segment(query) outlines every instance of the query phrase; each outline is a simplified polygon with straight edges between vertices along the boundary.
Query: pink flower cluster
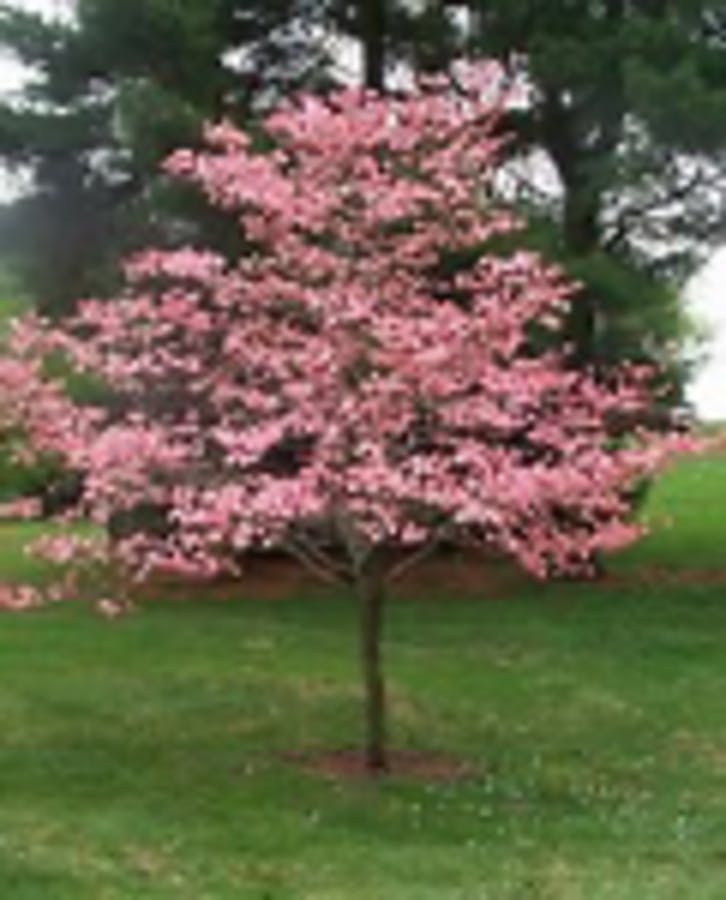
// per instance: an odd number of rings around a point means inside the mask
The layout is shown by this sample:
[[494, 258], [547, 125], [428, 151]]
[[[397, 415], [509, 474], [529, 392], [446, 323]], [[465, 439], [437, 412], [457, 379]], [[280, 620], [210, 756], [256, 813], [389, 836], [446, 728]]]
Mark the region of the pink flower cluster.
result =
[[18, 585], [0, 584], [0, 611], [19, 612], [37, 608], [45, 603], [41, 591], [29, 585]]
[[0, 520], [30, 520], [39, 518], [42, 512], [41, 502], [36, 497], [23, 497], [17, 499], [5, 502], [0, 504]]
[[[162, 511], [166, 527], [139, 531], [118, 541], [114, 550], [139, 575], [155, 568], [212, 573], [235, 566], [251, 545], [282, 545], [317, 568], [352, 575], [370, 557], [389, 547], [467, 535], [501, 546], [537, 575], [587, 566], [596, 553], [634, 540], [639, 530], [628, 522], [628, 491], [661, 463], [665, 451], [642, 437], [614, 444], [607, 424], [614, 414], [648, 405], [650, 398], [644, 373], [628, 372], [607, 385], [569, 367], [561, 352], [535, 352], [530, 326], [557, 330], [575, 291], [559, 271], [529, 252], [499, 258], [486, 253], [487, 241], [518, 227], [509, 213], [491, 208], [485, 198], [504, 142], [498, 132], [503, 102], [500, 71], [491, 66], [461, 75], [457, 91], [438, 78], [405, 96], [382, 98], [352, 89], [325, 98], [301, 97], [277, 110], [265, 123], [275, 149], [264, 150], [228, 123], [209, 128], [206, 150], [176, 152], [166, 170], [200, 187], [211, 203], [234, 214], [251, 249], [231, 265], [204, 249], [150, 250], [128, 264], [128, 289], [112, 303], [88, 301], [63, 331], [38, 330], [37, 345], [62, 347], [79, 368], [92, 370], [111, 386], [121, 400], [110, 410], [56, 416], [54, 427], [30, 419], [40, 441], [56, 445], [86, 474], [86, 505], [99, 521], [146, 504]], [[6, 380], [25, 381], [6, 361]], [[36, 408], [65, 401], [50, 393]]]
[[82, 560], [87, 564], [105, 564], [108, 560], [108, 544], [105, 538], [97, 536], [85, 536], [68, 532], [69, 533], [46, 534], [37, 539], [29, 546], [28, 551], [34, 556], [61, 566]]

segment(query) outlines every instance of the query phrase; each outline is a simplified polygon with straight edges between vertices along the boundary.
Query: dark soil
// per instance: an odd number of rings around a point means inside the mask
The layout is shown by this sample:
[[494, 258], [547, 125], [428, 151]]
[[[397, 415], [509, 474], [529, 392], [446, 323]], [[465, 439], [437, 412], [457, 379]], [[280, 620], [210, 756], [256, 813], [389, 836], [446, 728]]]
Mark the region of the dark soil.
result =
[[[462, 598], [483, 598], [496, 599], [511, 596], [532, 580], [510, 563], [470, 552], [460, 552], [433, 557], [407, 572], [390, 585], [390, 597], [395, 600], [404, 600], [440, 594]], [[294, 560], [286, 556], [253, 557], [247, 562], [240, 578], [209, 581], [172, 578], [161, 576], [152, 578], [141, 592], [142, 596], [187, 599], [200, 598], [278, 600], [319, 591], [324, 583]], [[335, 592], [342, 589], [328, 585], [326, 589]]]
[[284, 758], [305, 771], [339, 780], [373, 780], [383, 778], [401, 778], [432, 782], [448, 782], [462, 780], [474, 777], [477, 773], [475, 769], [469, 762], [439, 753], [413, 750], [391, 750], [388, 754], [388, 768], [384, 771], [372, 771], [367, 768], [363, 751], [354, 749], [340, 749], [332, 751], [288, 753]]

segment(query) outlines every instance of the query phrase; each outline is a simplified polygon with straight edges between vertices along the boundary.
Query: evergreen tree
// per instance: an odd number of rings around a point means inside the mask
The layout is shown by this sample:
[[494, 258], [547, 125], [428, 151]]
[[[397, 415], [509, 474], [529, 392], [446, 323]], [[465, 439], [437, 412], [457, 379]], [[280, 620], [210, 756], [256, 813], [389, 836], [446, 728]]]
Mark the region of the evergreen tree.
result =
[[53, 22], [6, 5], [0, 12], [0, 43], [35, 72], [32, 84], [18, 98], [8, 99], [0, 108], [0, 152], [9, 164], [31, 171], [32, 190], [0, 215], [0, 248], [16, 262], [31, 293], [43, 311], [63, 312], [82, 294], [107, 289], [118, 257], [139, 244], [174, 237], [170, 224], [190, 226], [188, 199], [170, 191], [158, 174], [160, 161], [175, 147], [198, 146], [204, 121], [227, 116], [241, 120], [257, 105], [268, 103], [303, 83], [323, 84], [327, 58], [313, 0], [278, 0], [254, 3], [230, 0], [79, 0], [73, 21]]
[[[417, 70], [437, 70], [460, 56], [495, 57], [526, 88], [527, 102], [509, 113], [504, 128], [515, 137], [513, 149], [521, 164], [512, 167], [506, 185], [517, 206], [534, 222], [530, 238], [537, 245], [543, 241], [586, 287], [571, 317], [570, 332], [580, 363], [606, 361], [612, 354], [664, 358], [683, 335], [684, 317], [673, 297], [722, 230], [726, 121], [726, 11], [711, 0], [505, 0], [429, 0], [419, 3], [388, 0], [386, 40], [391, 60], [403, 57]], [[558, 190], [543, 190], [539, 173], [549, 167]]]

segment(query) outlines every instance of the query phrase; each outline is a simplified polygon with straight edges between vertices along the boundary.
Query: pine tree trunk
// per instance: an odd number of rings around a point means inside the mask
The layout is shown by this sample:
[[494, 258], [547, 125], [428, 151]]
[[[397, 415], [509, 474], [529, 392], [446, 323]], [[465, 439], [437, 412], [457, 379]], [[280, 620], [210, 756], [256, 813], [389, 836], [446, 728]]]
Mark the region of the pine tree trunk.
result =
[[360, 604], [361, 650], [365, 695], [365, 760], [370, 774], [382, 774], [387, 768], [385, 706], [385, 692], [381, 661], [381, 644], [385, 595], [385, 586], [379, 571], [373, 566], [358, 574], [357, 591]]
[[[600, 238], [598, 222], [600, 199], [596, 191], [586, 182], [580, 184], [576, 178], [565, 184], [564, 213], [564, 234], [566, 247], [571, 254], [580, 259], [585, 259], [592, 253], [597, 251], [600, 244]], [[598, 363], [598, 341], [597, 328], [598, 300], [587, 287], [580, 292], [568, 315], [569, 326], [568, 335], [574, 347], [574, 361], [581, 369]]]
[[364, 57], [364, 83], [366, 87], [382, 92], [385, 90], [386, 0], [359, 0], [359, 29], [363, 45]]

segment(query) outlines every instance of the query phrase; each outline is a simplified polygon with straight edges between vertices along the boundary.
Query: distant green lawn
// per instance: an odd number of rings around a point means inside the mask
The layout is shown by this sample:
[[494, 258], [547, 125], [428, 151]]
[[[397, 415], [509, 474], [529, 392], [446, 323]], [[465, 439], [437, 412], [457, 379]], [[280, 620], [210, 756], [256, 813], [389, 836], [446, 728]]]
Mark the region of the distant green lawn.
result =
[[[657, 524], [654, 536], [616, 561], [612, 585], [534, 585], [505, 600], [433, 595], [392, 604], [387, 645], [396, 746], [443, 750], [473, 762], [479, 774], [461, 783], [338, 783], [298, 771], [280, 757], [289, 749], [345, 746], [359, 736], [354, 606], [350, 598], [322, 591], [277, 601], [157, 601], [124, 620], [109, 624], [76, 605], [0, 619], [0, 900], [70, 900], [126, 898], [197, 900], [650, 900], [723, 900], [726, 896], [726, 578], [723, 550], [726, 533], [726, 457], [684, 463], [655, 489], [647, 512]], [[2, 578], [42, 577], [19, 552], [27, 529], [0, 530]], [[636, 577], [643, 567], [680, 572], [679, 580]]]
[[686, 569], [703, 569], [722, 568], [726, 573], [726, 455], [708, 455], [693, 458], [659, 481], [653, 488], [645, 513], [645, 518], [651, 526], [651, 534], [624, 554], [619, 562], [628, 566], [641, 564]]

